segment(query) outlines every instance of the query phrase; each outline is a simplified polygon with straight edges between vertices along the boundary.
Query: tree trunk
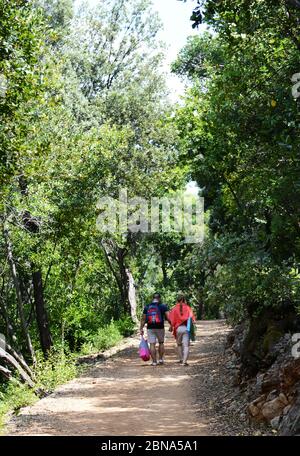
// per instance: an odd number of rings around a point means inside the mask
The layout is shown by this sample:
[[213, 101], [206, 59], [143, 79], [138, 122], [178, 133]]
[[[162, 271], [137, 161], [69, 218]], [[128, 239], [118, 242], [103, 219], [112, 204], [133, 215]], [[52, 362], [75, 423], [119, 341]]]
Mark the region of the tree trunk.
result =
[[4, 227], [4, 236], [6, 244], [8, 259], [12, 275], [15, 290], [17, 301], [18, 311], [21, 323], [22, 332], [23, 332], [28, 350], [33, 361], [35, 364], [36, 360], [35, 355], [30, 336], [27, 328], [25, 316], [24, 311], [22, 298], [18, 276], [16, 267], [15, 262], [13, 257], [12, 246], [9, 236], [8, 230]]
[[265, 214], [266, 222], [265, 226], [266, 240], [265, 248], [266, 252], [269, 252], [271, 248], [271, 244], [272, 226], [272, 216], [271, 211], [267, 210], [265, 210]]
[[125, 258], [127, 254], [126, 248], [120, 247], [111, 242], [111, 243], [106, 242], [102, 241], [101, 244], [108, 265], [115, 279], [119, 289], [120, 293], [120, 297], [121, 305], [125, 314], [131, 315], [131, 308], [129, 300], [129, 282], [127, 273], [127, 269], [125, 263]]
[[127, 269], [125, 263], [125, 257], [127, 253], [126, 249], [118, 247], [117, 250], [117, 259], [120, 278], [121, 286], [121, 297], [122, 305], [124, 310], [124, 314], [131, 315], [131, 308], [129, 300], [129, 278], [127, 273]]
[[[52, 340], [49, 323], [47, 312], [45, 307], [43, 287], [41, 270], [37, 268], [34, 264], [31, 264], [35, 308], [37, 323], [42, 351], [46, 357], [52, 345]], [[23, 225], [26, 230], [34, 235], [38, 234], [40, 230], [40, 221], [35, 217], [33, 217], [29, 211], [25, 210], [22, 215]], [[21, 175], [19, 178], [19, 185], [21, 193], [26, 201], [28, 194], [28, 184], [25, 176]]]
[[0, 311], [2, 315], [5, 322], [6, 330], [6, 337], [14, 344], [18, 343], [17, 342], [17, 337], [16, 337], [14, 329], [9, 317], [7, 310], [6, 303], [5, 305], [4, 299], [3, 301], [0, 295]]
[[[0, 360], [1, 360], [6, 364], [10, 366], [14, 369], [16, 369], [22, 381], [26, 383], [31, 387], [34, 387], [34, 383], [33, 381], [27, 373], [18, 362], [15, 358], [2, 348], [0, 346]], [[8, 369], [2, 368], [1, 371], [4, 375], [8, 375]]]
[[203, 301], [200, 301], [198, 304], [198, 311], [199, 319], [202, 320], [204, 319], [204, 306]]
[[3, 377], [8, 380], [11, 379], [12, 375], [12, 372], [8, 369], [0, 365], [0, 375], [1, 373]]
[[136, 295], [135, 284], [133, 276], [129, 269], [125, 269], [127, 274], [129, 287], [128, 288], [128, 298], [131, 310], [131, 316], [132, 320], [136, 323], [138, 323], [136, 312], [137, 305], [136, 300]]
[[34, 374], [25, 361], [21, 354], [17, 353], [10, 345], [6, 343], [5, 346], [5, 351], [14, 357], [15, 359], [20, 365], [27, 373], [31, 379], [34, 379]]
[[43, 292], [42, 275], [40, 270], [36, 270], [33, 264], [32, 267], [33, 272], [32, 274], [34, 293], [34, 297], [36, 316], [40, 339], [41, 347], [46, 358], [52, 344], [52, 340], [47, 312], [45, 307], [44, 300]]

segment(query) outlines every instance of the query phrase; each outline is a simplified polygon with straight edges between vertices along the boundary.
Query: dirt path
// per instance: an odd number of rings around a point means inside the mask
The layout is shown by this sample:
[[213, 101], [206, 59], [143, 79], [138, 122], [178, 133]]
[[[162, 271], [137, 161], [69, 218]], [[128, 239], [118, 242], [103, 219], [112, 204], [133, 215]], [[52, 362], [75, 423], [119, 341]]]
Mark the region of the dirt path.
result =
[[214, 401], [217, 396], [215, 388], [227, 389], [231, 393], [231, 386], [222, 380], [220, 368], [220, 359], [223, 349], [223, 341], [228, 329], [223, 321], [211, 321], [198, 323], [197, 340], [191, 347], [190, 365], [186, 367], [177, 364], [173, 338], [167, 333], [166, 352], [166, 362], [164, 366], [153, 367], [139, 360], [136, 346], [124, 350], [107, 361], [95, 363], [82, 377], [73, 380], [57, 389], [54, 393], [31, 406], [23, 409], [18, 416], [12, 419], [8, 426], [8, 435], [97, 435], [101, 436], [114, 435], [164, 435], [168, 436], [183, 435], [197, 436], [230, 433], [238, 434], [238, 431], [226, 432], [230, 427], [224, 414], [217, 410], [217, 405]]

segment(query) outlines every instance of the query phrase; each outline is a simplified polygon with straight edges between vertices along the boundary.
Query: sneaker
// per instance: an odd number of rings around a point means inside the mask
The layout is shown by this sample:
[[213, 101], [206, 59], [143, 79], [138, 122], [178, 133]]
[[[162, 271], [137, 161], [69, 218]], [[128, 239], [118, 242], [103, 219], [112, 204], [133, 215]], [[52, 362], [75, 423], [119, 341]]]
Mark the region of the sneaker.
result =
[[151, 366], [157, 366], [157, 362], [153, 362], [152, 361]]
[[164, 364], [164, 360], [162, 359], [161, 358], [158, 362], [158, 364], [163, 365]]
[[183, 362], [183, 360], [178, 360], [177, 362], [178, 364], [182, 364]]

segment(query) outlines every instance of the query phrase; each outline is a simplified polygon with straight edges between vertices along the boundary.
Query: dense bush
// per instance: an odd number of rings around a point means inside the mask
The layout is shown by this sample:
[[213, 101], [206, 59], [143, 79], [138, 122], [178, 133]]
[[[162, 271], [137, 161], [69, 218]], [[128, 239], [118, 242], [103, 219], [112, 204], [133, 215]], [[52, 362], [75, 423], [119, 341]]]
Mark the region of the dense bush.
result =
[[81, 353], [86, 354], [99, 352], [107, 349], [115, 345], [122, 340], [123, 336], [124, 337], [130, 336], [134, 331], [135, 326], [130, 317], [125, 317], [117, 322], [113, 320], [107, 325], [100, 327], [97, 332], [86, 337], [87, 341], [82, 345], [81, 349]]
[[125, 317], [121, 319], [116, 321], [115, 323], [121, 335], [125, 337], [129, 337], [130, 336], [134, 333], [135, 325], [131, 318], [132, 317], [126, 316]]
[[1, 427], [5, 424], [6, 414], [10, 411], [14, 410], [15, 411], [19, 410], [21, 407], [29, 405], [34, 403], [38, 398], [33, 391], [33, 390], [26, 385], [18, 383], [15, 379], [7, 383], [0, 385], [0, 435], [1, 433]]
[[268, 309], [273, 309], [274, 313], [289, 306], [298, 307], [300, 300], [300, 288], [299, 275], [292, 260], [276, 264], [268, 254], [258, 249], [256, 244], [252, 243], [248, 239], [247, 243], [241, 244], [237, 243], [235, 247], [231, 244], [231, 252], [224, 250], [225, 258], [217, 267], [214, 273], [208, 277], [204, 289], [205, 300], [208, 311], [216, 314], [217, 309], [223, 310], [230, 321], [235, 323], [248, 318], [256, 318]]

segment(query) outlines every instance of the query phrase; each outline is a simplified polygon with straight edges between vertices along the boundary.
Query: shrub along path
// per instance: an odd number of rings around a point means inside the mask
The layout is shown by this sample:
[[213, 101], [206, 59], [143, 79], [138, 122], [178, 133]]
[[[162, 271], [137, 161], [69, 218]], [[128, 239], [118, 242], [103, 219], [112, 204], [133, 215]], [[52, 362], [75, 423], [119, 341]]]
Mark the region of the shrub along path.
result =
[[177, 365], [173, 337], [167, 332], [166, 355], [166, 362], [164, 366], [151, 367], [149, 363], [143, 363], [138, 357], [137, 351], [138, 339], [134, 340], [134, 346], [125, 349], [108, 360], [97, 362], [81, 377], [73, 380], [60, 387], [52, 394], [32, 406], [22, 409], [19, 415], [11, 420], [7, 428], [7, 435], [146, 435], [184, 436], [256, 434], [257, 430], [249, 425], [248, 420], [241, 420], [237, 411], [227, 409], [236, 396], [228, 370], [224, 366], [224, 340], [229, 329], [223, 321], [204, 321], [198, 323], [197, 340], [191, 347], [190, 366]]

